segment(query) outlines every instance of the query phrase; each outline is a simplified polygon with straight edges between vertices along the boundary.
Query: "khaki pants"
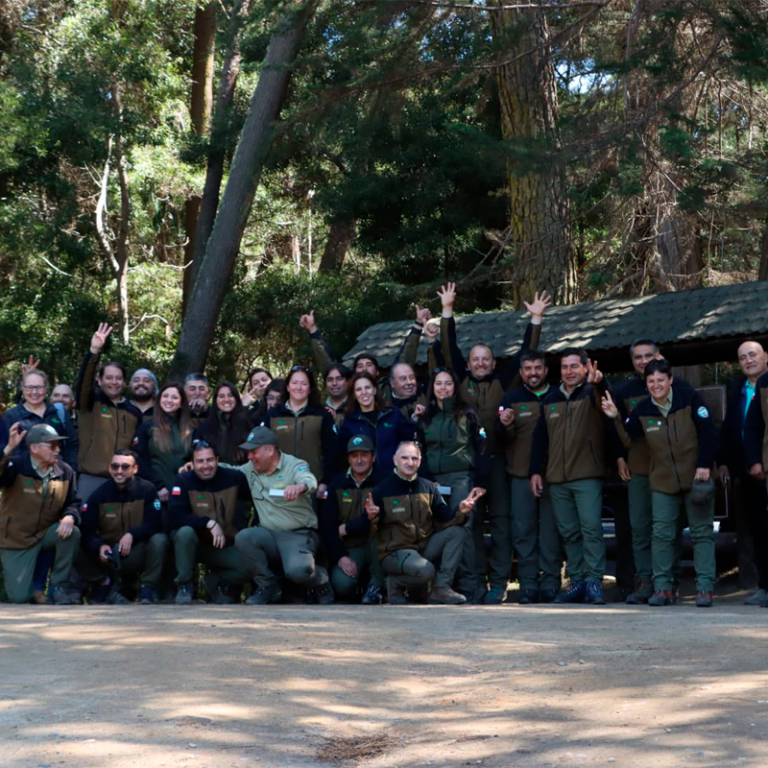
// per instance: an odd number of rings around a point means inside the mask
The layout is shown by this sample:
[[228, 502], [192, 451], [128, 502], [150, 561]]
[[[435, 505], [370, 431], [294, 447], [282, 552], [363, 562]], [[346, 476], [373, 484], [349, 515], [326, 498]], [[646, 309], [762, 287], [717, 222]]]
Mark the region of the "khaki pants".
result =
[[[385, 556], [381, 561], [382, 569], [386, 574], [395, 578], [397, 586], [402, 587], [427, 585], [431, 580], [433, 588], [451, 587], [463, 551], [465, 531], [460, 527], [453, 526], [433, 534], [421, 554], [416, 549], [399, 549]], [[434, 567], [437, 562], [439, 567]]]

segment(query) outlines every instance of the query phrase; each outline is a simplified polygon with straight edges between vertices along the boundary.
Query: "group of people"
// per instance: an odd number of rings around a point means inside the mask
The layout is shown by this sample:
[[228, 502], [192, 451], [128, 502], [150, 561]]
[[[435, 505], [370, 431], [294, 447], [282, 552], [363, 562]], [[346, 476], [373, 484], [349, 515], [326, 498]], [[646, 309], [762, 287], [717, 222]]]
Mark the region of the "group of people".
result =
[[[614, 469], [628, 485], [630, 548], [622, 554], [634, 562], [634, 583], [625, 601], [664, 607], [678, 601], [682, 528], [690, 528], [696, 575], [696, 606], [712, 606], [715, 586], [714, 475], [735, 487], [753, 534], [759, 585], [747, 602], [768, 607], [766, 462], [768, 458], [768, 356], [757, 342], [744, 342], [737, 351], [742, 377], [735, 382], [720, 431], [697, 391], [676, 376], [652, 339], [636, 340], [629, 351], [635, 375], [612, 388], [586, 350], [574, 348], [560, 352], [560, 384], [549, 384], [546, 353], [537, 349], [549, 297], [544, 292], [525, 306], [531, 315], [519, 352], [501, 366], [488, 345], [476, 344], [465, 357], [458, 344], [454, 319], [455, 283], [440, 289], [440, 320], [421, 307], [391, 370], [384, 372], [373, 354], [360, 354], [346, 368], [325, 341], [312, 312], [302, 316], [326, 394], [323, 402], [313, 369], [297, 364], [280, 380], [261, 367], [250, 371], [243, 392], [229, 380], [212, 387], [201, 372], [160, 385], [152, 370], [138, 369], [129, 379], [121, 363], [102, 358], [111, 327], [102, 323], [93, 336], [74, 389], [59, 384], [48, 399], [49, 379], [32, 357], [22, 372], [20, 402], [0, 421], [0, 552], [6, 597], [13, 602], [153, 603], [166, 598], [182, 605], [204, 596], [216, 603], [268, 604], [285, 600], [325, 604], [340, 600], [369, 604], [419, 602], [496, 605], [504, 603], [515, 557], [520, 603], [604, 603], [606, 552], [602, 521], [604, 479]], [[428, 376], [419, 381], [414, 366], [422, 335], [428, 343]]]

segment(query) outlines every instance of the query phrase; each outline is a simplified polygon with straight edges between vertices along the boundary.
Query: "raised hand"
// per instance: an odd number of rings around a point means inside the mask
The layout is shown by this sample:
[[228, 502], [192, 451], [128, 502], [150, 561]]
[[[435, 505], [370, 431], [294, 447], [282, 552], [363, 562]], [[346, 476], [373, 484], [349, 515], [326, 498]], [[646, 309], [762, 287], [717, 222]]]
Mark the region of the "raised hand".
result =
[[458, 511], [462, 514], [467, 514], [473, 510], [478, 499], [485, 495], [486, 489], [479, 487], [474, 487], [470, 492], [470, 494], [459, 504]]
[[90, 352], [97, 355], [103, 348], [106, 342], [113, 329], [108, 323], [100, 323], [97, 330], [92, 337], [90, 345]]
[[588, 374], [587, 379], [587, 383], [592, 384], [599, 384], [603, 378], [603, 373], [598, 368], [598, 361], [587, 360], [587, 366]]
[[34, 357], [31, 353], [28, 358], [28, 363], [23, 363], [21, 369], [22, 373], [22, 377], [25, 377], [28, 373], [37, 369], [40, 363], [40, 359], [34, 359]]
[[314, 310], [310, 310], [308, 314], [301, 315], [299, 323], [300, 327], [306, 330], [310, 333], [314, 333], [317, 331], [317, 327], [314, 316]]
[[503, 426], [508, 427], [514, 423], [515, 419], [515, 410], [511, 408], [507, 408], [499, 412], [499, 418]]
[[618, 414], [618, 409], [611, 396], [610, 392], [606, 391], [601, 401], [601, 406], [604, 413], [608, 418], [613, 419], [617, 418]]
[[416, 323], [421, 325], [425, 325], [431, 318], [431, 312], [427, 307], [421, 308], [417, 305], [415, 305], [416, 311]]
[[525, 307], [530, 313], [533, 318], [541, 319], [547, 307], [552, 306], [552, 300], [546, 291], [535, 292], [534, 300], [531, 303], [523, 302]]
[[16, 422], [10, 428], [8, 441], [4, 449], [4, 455], [10, 455], [23, 441], [28, 431], [21, 429], [21, 422]]
[[241, 395], [241, 401], [243, 406], [247, 408], [255, 401], [256, 397], [256, 393], [257, 387], [253, 387], [253, 388], [245, 390]]
[[437, 291], [437, 294], [441, 301], [441, 304], [444, 311], [452, 312], [456, 297], [456, 282], [448, 282]]
[[371, 493], [369, 493], [365, 503], [365, 507], [368, 518], [372, 521], [377, 518], [380, 513], [380, 508], [375, 504]]
[[437, 339], [439, 331], [439, 327], [437, 323], [433, 322], [428, 322], [424, 327], [424, 333], [427, 339], [427, 343], [434, 343]]

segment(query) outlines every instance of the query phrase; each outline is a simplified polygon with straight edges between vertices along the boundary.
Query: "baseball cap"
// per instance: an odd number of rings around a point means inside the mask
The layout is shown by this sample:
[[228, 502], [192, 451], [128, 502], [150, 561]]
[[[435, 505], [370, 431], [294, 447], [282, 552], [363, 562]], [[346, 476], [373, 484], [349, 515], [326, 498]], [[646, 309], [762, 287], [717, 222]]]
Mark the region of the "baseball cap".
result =
[[278, 440], [274, 433], [267, 427], [260, 426], [252, 430], [248, 435], [245, 442], [239, 445], [239, 449], [250, 450], [267, 445], [278, 447]]
[[361, 451], [374, 452], [375, 448], [370, 438], [365, 435], [356, 435], [349, 440], [347, 447], [347, 452], [348, 454], [355, 451]]
[[28, 431], [24, 442], [28, 446], [45, 442], [50, 442], [61, 441], [69, 439], [61, 435], [51, 426], [47, 424], [37, 424]]

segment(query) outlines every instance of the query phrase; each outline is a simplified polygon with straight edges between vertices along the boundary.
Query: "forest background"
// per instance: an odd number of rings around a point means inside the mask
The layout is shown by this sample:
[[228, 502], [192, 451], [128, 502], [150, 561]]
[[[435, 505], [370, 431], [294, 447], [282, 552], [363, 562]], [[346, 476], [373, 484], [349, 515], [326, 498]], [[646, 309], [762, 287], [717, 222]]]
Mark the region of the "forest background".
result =
[[211, 377], [243, 380], [248, 367], [258, 363], [278, 373], [297, 360], [309, 360], [308, 340], [297, 319], [312, 307], [333, 348], [344, 353], [369, 324], [411, 317], [415, 303], [440, 311], [434, 292], [445, 279], [458, 280], [461, 313], [517, 307], [537, 289], [547, 289], [563, 304], [768, 278], [768, 3], [764, 0], [484, 0], [218, 0], [0, 0], [0, 402], [10, 403], [22, 362], [32, 352], [55, 381], [73, 382], [93, 329], [104, 319], [117, 325], [109, 356], [170, 375], [205, 366]]

